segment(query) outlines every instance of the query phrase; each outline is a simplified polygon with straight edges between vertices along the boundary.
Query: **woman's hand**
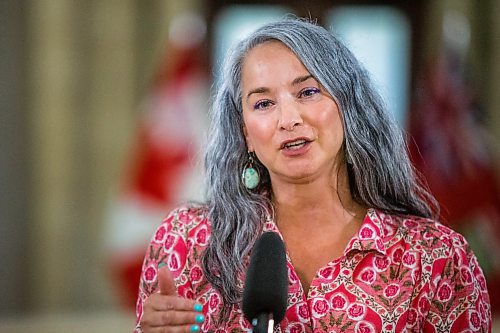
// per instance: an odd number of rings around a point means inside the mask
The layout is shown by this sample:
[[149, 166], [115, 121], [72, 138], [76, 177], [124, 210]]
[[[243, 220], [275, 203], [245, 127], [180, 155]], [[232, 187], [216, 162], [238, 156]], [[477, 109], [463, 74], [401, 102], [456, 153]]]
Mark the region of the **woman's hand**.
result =
[[158, 272], [158, 280], [160, 292], [155, 294], [150, 295], [144, 303], [143, 310], [143, 315], [140, 324], [143, 333], [165, 333], [170, 332], [174, 333], [181, 332], [200, 332], [200, 328], [199, 324], [204, 322], [204, 316], [201, 314], [202, 306], [194, 301], [178, 296], [175, 287], [173, 278], [170, 272], [166, 267], [161, 267]]

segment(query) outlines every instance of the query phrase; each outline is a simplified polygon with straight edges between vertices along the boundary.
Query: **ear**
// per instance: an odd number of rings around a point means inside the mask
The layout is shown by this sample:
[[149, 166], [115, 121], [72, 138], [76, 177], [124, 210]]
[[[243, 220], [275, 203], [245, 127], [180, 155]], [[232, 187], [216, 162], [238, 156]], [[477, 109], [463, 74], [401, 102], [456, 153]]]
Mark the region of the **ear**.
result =
[[254, 150], [253, 146], [249, 137], [247, 129], [245, 125], [244, 124], [242, 128], [246, 143], [247, 147], [247, 149], [249, 152], [253, 152]]

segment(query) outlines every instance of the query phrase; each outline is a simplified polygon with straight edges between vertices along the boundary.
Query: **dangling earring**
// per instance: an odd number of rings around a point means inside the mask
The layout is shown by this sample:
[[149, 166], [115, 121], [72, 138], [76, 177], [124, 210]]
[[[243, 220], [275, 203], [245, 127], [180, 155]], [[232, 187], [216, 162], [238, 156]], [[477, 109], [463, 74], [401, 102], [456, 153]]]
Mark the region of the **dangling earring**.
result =
[[242, 176], [242, 181], [244, 185], [247, 189], [251, 190], [257, 187], [260, 181], [260, 176], [257, 170], [258, 169], [255, 169], [253, 165], [254, 161], [253, 156], [251, 152], [248, 152], [248, 160], [245, 165], [243, 169]]

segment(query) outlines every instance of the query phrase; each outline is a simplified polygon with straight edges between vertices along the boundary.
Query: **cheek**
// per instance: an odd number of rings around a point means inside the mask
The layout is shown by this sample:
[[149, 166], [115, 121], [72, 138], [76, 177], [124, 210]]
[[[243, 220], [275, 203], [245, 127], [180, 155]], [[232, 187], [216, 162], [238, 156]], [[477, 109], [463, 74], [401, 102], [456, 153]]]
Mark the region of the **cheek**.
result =
[[334, 134], [335, 137], [343, 137], [343, 124], [341, 119], [339, 110], [336, 108], [332, 108], [330, 107], [321, 112], [317, 119], [318, 119], [318, 125]]
[[264, 119], [257, 119], [254, 117], [248, 117], [245, 121], [246, 134], [247, 144], [252, 144], [253, 146], [257, 146], [268, 143], [271, 140], [274, 133], [274, 128], [269, 121], [265, 121]]

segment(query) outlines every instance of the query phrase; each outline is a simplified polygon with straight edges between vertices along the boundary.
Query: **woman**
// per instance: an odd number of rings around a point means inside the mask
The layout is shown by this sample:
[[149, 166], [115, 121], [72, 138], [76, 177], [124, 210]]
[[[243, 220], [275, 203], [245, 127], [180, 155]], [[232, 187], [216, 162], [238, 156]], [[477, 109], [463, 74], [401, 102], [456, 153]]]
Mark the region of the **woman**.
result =
[[171, 212], [153, 237], [145, 259], [137, 306], [138, 332], [246, 331], [250, 327], [240, 308], [243, 283], [250, 252], [257, 238], [263, 231], [274, 231], [282, 237], [286, 245], [289, 275], [288, 302], [285, 317], [275, 332], [302, 332], [361, 331], [365, 332], [438, 331], [489, 331], [491, 326], [490, 304], [484, 277], [475, 257], [464, 238], [436, 221], [439, 215], [437, 202], [419, 181], [409, 160], [402, 134], [387, 113], [380, 98], [371, 86], [367, 74], [348, 49], [325, 29], [305, 21], [290, 19], [264, 26], [237, 45], [225, 64], [220, 86], [211, 111], [212, 123], [205, 161], [207, 174], [208, 192], [206, 205], [183, 207]]

